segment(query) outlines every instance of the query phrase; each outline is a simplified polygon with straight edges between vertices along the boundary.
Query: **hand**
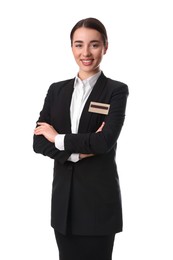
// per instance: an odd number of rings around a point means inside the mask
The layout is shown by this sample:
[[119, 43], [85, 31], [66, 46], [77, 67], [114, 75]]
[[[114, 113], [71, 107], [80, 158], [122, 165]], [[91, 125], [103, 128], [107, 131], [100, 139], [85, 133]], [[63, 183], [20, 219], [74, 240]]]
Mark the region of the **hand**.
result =
[[[79, 154], [79, 158], [82, 159], [87, 158], [95, 155], [93, 154]], [[97, 129], [96, 133], [101, 132], [105, 124], [105, 123], [104, 121], [98, 129]]]
[[35, 128], [34, 133], [36, 135], [42, 135], [49, 141], [53, 143], [55, 142], [55, 138], [58, 133], [50, 124], [43, 122], [39, 122], [37, 123], [38, 127]]
[[97, 129], [96, 133], [101, 132], [105, 124], [105, 122], [102, 122], [101, 126]]

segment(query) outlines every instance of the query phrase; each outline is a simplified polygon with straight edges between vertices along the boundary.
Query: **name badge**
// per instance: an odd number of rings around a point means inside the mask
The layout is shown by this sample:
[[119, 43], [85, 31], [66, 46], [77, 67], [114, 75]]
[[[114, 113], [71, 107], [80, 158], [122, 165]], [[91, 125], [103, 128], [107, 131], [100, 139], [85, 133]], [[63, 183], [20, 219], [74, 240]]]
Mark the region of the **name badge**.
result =
[[109, 110], [110, 106], [110, 104], [102, 103], [94, 102], [90, 102], [89, 110], [88, 111], [93, 113], [97, 113], [101, 114], [108, 115]]

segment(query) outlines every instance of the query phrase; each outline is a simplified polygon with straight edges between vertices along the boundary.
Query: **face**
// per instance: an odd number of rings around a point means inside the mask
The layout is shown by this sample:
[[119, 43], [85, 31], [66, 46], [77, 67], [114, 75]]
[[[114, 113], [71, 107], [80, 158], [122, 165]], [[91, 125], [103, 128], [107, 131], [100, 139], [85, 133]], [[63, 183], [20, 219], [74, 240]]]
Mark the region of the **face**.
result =
[[108, 46], [105, 46], [103, 42], [102, 35], [96, 30], [82, 27], [77, 29], [74, 33], [72, 43], [72, 50], [75, 60], [79, 67], [79, 75], [78, 75], [82, 80], [87, 78], [93, 75], [99, 71], [100, 69], [100, 64], [104, 54], [106, 53], [107, 49]]

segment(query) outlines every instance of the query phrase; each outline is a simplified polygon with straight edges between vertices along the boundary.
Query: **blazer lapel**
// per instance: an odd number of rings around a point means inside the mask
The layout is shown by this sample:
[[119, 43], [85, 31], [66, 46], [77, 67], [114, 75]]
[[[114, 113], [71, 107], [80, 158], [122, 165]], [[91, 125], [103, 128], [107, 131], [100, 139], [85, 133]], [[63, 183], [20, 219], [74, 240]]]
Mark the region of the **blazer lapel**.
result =
[[58, 117], [57, 122], [59, 122], [58, 124], [58, 128], [61, 134], [62, 133], [71, 133], [71, 127], [70, 110], [71, 98], [72, 96], [74, 83], [74, 79], [73, 79], [68, 82], [67, 82], [65, 86], [64, 85], [61, 91], [61, 95], [59, 95], [59, 99], [56, 106], [56, 111], [60, 111], [62, 112], [58, 114]]
[[105, 86], [107, 79], [102, 72], [95, 85], [90, 95], [87, 100], [82, 113], [79, 124], [78, 132], [81, 133], [85, 133], [88, 128], [88, 126], [90, 122], [91, 118], [93, 114], [93, 113], [88, 112], [89, 106], [91, 101], [98, 101], [100, 96], [101, 96], [103, 90]]

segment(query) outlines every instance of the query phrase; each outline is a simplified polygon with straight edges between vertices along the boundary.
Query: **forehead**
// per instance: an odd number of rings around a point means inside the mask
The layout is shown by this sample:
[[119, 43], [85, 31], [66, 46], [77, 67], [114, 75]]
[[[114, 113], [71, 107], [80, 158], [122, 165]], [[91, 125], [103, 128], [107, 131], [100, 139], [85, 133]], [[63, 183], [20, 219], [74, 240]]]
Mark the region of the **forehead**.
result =
[[73, 42], [76, 41], [83, 41], [81, 42], [90, 41], [94, 41], [94, 40], [98, 41], [102, 41], [102, 37], [101, 33], [94, 29], [87, 28], [81, 27], [82, 28], [78, 28], [74, 33], [73, 38]]

